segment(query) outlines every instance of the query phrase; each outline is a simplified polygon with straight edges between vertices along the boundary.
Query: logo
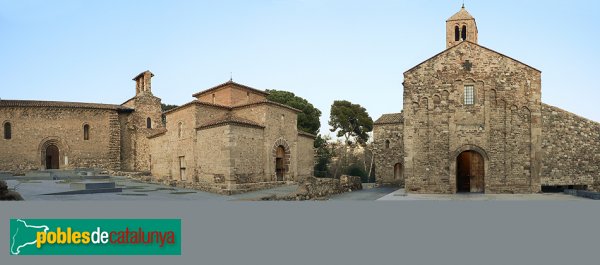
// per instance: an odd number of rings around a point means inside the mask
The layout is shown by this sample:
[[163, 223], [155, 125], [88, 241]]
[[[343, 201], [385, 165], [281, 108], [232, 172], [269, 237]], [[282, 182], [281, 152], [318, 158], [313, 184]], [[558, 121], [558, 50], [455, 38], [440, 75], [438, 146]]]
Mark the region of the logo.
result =
[[10, 255], [17, 255], [181, 255], [181, 219], [176, 219], [10, 219]]

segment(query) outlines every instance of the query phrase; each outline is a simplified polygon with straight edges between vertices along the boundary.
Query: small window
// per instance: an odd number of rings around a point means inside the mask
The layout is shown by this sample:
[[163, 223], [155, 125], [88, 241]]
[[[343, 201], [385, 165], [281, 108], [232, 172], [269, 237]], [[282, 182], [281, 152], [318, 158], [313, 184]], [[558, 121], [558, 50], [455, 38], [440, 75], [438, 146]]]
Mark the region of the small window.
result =
[[474, 86], [472, 85], [467, 85], [466, 87], [465, 85], [464, 96], [464, 104], [467, 105], [473, 105], [474, 103]]
[[215, 99], [216, 97], [214, 93], [212, 95], [212, 103], [215, 104]]
[[460, 31], [458, 26], [455, 26], [455, 41], [459, 41], [460, 39]]
[[148, 117], [146, 121], [147, 125], [147, 128], [152, 128], [152, 121], [150, 117]]
[[184, 123], [180, 122], [178, 124], [178, 138], [181, 138], [182, 136], [183, 124]]
[[468, 27], [464, 26], [462, 28], [462, 36], [461, 34], [462, 40], [466, 40], [467, 38], [467, 28]]
[[89, 134], [90, 126], [87, 124], [86, 124], [83, 126], [84, 140], [89, 140]]
[[386, 140], [385, 143], [385, 148], [388, 149], [389, 149], [390, 145], [390, 141], [388, 140]]
[[7, 140], [12, 138], [12, 131], [11, 124], [10, 122], [6, 122], [4, 125], [4, 139], [8, 139]]

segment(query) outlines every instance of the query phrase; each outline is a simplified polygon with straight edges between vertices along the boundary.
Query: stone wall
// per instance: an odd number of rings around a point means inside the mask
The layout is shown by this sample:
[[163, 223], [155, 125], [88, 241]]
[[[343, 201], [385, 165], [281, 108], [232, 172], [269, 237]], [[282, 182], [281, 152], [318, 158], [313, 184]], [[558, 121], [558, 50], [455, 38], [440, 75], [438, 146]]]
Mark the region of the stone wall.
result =
[[295, 180], [296, 181], [300, 182], [309, 177], [313, 176], [315, 161], [314, 138], [311, 136], [299, 134], [298, 136], [297, 163], [298, 163], [297, 170], [297, 176]]
[[171, 156], [171, 152], [165, 151], [166, 147], [168, 147], [170, 143], [168, 140], [169, 139], [165, 134], [161, 134], [149, 138], [150, 166], [150, 170], [152, 177], [154, 175], [157, 180], [172, 180], [174, 174], [172, 171], [172, 166], [173, 160]]
[[[60, 169], [81, 168], [101, 168], [115, 170], [120, 169], [120, 149], [121, 133], [119, 121], [119, 113], [115, 110], [88, 109], [82, 108], [23, 107], [1, 107], [0, 112], [0, 121], [3, 125], [7, 122], [11, 122], [12, 132], [12, 139], [0, 138], [0, 170], [13, 171], [20, 171], [45, 169], [45, 162], [42, 154], [50, 143], [59, 147], [59, 165]], [[90, 125], [89, 140], [84, 140], [83, 125]]]
[[118, 116], [120, 131], [120, 149], [121, 151], [120, 156], [121, 166], [121, 170], [128, 171], [133, 171], [135, 166], [135, 149], [134, 151], [135, 143], [135, 128], [133, 125], [133, 115], [130, 113], [120, 113]]
[[238, 184], [243, 184], [257, 182], [261, 182], [272, 181], [268, 177], [263, 166], [263, 162], [266, 155], [270, 155], [270, 152], [265, 152], [263, 142], [264, 144], [264, 130], [260, 128], [235, 125], [230, 125], [229, 132], [230, 159], [232, 170], [233, 183]]
[[276, 181], [276, 175], [275, 162], [276, 158], [274, 152], [278, 145], [283, 145], [287, 155], [289, 153], [288, 162], [288, 169], [284, 176], [284, 181], [296, 181], [298, 178], [298, 143], [297, 116], [296, 112], [282, 107], [270, 105], [266, 105], [265, 112], [265, 120], [264, 139], [263, 146], [268, 155], [264, 158], [264, 167], [267, 178], [272, 181]]
[[404, 164], [403, 131], [403, 123], [376, 123], [374, 126], [374, 141], [373, 139], [375, 174], [377, 184], [381, 185], [404, 186], [403, 166]]
[[233, 106], [255, 102], [261, 101], [265, 100], [265, 96], [247, 89], [242, 88], [231, 82], [218, 89], [205, 93], [197, 95], [197, 100], [204, 102], [229, 106]]
[[[162, 122], [161, 109], [161, 102], [160, 98], [155, 97], [151, 94], [147, 93], [148, 94], [140, 94], [134, 98], [135, 111], [131, 115], [132, 127], [133, 131], [130, 130], [134, 140], [132, 154], [124, 154], [127, 155], [132, 155], [134, 158], [134, 166], [131, 170], [138, 171], [150, 171], [150, 161], [149, 142], [148, 137], [160, 129], [165, 128]], [[151, 128], [147, 128], [147, 119], [151, 119]]]
[[[460, 152], [470, 150], [479, 153], [484, 159], [484, 170], [485, 192], [494, 193], [521, 193], [536, 192], [540, 191], [541, 147], [541, 73], [537, 70], [510, 58], [473, 43], [463, 42], [404, 72], [404, 142], [405, 162], [404, 173], [407, 191], [418, 193], [456, 193], [456, 161]], [[464, 93], [466, 85], [474, 87], [474, 105], [464, 105]]]
[[543, 186], [554, 186], [585, 185], [592, 190], [600, 191], [600, 123], [589, 120], [558, 108], [546, 104], [542, 104], [543, 126], [543, 139], [542, 143], [543, 157], [543, 163], [541, 181]]
[[230, 144], [231, 146], [230, 138], [231, 130], [230, 126], [218, 126], [197, 131], [197, 141], [194, 147], [197, 151], [196, 164], [195, 166], [198, 170], [199, 182], [207, 182], [221, 184], [226, 184], [226, 177], [229, 177], [231, 172], [230, 163]]
[[[216, 105], [210, 102], [193, 101], [165, 113], [167, 124], [163, 132], [149, 136], [149, 148], [150, 158], [153, 162], [152, 175], [156, 181], [173, 181], [181, 185], [189, 185], [206, 190], [216, 189], [226, 193], [249, 190], [275, 185], [284, 182], [294, 181], [311, 176], [314, 164], [313, 137], [308, 135], [299, 135], [296, 127], [298, 111], [278, 104], [267, 102], [256, 102], [241, 106], [230, 106]], [[209, 94], [211, 100], [214, 91], [216, 101], [221, 100], [218, 104], [230, 104], [242, 102], [242, 97], [260, 97], [261, 93], [255, 93], [250, 89], [238, 89], [236, 84], [227, 84], [222, 88], [194, 95], [201, 100], [206, 101]], [[277, 146], [284, 146], [286, 171], [282, 181], [277, 181], [275, 169]], [[181, 178], [183, 168], [187, 177]]]

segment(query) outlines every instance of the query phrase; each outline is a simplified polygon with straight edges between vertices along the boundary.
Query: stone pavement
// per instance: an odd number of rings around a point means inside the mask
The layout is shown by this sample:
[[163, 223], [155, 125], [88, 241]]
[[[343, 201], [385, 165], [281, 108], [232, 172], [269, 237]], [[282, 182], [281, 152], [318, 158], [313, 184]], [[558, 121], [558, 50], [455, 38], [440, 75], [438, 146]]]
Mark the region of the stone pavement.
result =
[[[59, 180], [37, 179], [29, 179], [25, 177], [18, 177], [18, 179], [6, 179], [9, 189], [16, 189], [26, 201], [44, 200], [67, 201], [83, 201], [88, 200], [113, 201], [136, 200], [201, 200], [224, 201], [250, 201], [273, 195], [282, 196], [295, 192], [299, 185], [290, 185], [228, 196], [195, 190], [178, 188], [162, 185], [145, 183], [125, 177], [111, 177], [105, 181], [114, 181], [117, 187], [124, 191], [117, 193], [108, 193], [65, 195], [42, 195], [44, 194], [70, 191], [72, 182], [78, 182], [82, 181], [65, 179]], [[388, 201], [393, 200], [472, 200], [477, 201], [490, 200], [588, 200], [584, 198], [559, 193], [535, 194], [406, 194], [404, 189], [399, 189], [387, 187], [371, 187], [365, 183], [364, 189], [335, 195], [329, 199], [333, 201], [374, 200]]]
[[[122, 188], [123, 192], [111, 193], [79, 194], [69, 195], [43, 195], [50, 193], [66, 192], [72, 190], [71, 186], [72, 180], [50, 180], [28, 179], [25, 177], [19, 177], [19, 179], [6, 179], [9, 189], [14, 189], [22, 195], [26, 201], [54, 200], [55, 201], [81, 201], [92, 200], [96, 201], [151, 200], [171, 201], [172, 200], [207, 200], [218, 201], [247, 200], [267, 196], [272, 194], [281, 195], [295, 191], [298, 185], [291, 185], [229, 196], [196, 190], [177, 188], [164, 185], [146, 183], [138, 181], [125, 177], [111, 177], [106, 181], [114, 181], [117, 188]], [[82, 180], [74, 180], [73, 181], [79, 182]]]
[[372, 201], [376, 200], [393, 192], [397, 189], [395, 188], [387, 187], [383, 187], [371, 188], [365, 187], [364, 189], [335, 195], [329, 199], [334, 201], [355, 200], [365, 200]]
[[380, 201], [399, 201], [422, 200], [429, 200], [448, 201], [452, 200], [475, 201], [550, 201], [554, 200], [559, 201], [567, 201], [590, 200], [588, 199], [560, 193], [523, 194], [479, 194], [475, 193], [453, 194], [407, 194], [404, 189], [399, 189], [378, 199]]

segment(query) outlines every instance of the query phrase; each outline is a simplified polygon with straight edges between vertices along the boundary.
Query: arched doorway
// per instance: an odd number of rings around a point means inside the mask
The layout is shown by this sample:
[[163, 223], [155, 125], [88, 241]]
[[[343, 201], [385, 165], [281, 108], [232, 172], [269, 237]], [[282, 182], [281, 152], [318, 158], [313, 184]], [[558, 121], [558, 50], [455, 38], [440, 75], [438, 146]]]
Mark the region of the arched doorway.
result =
[[394, 166], [394, 180], [398, 181], [401, 177], [402, 179], [402, 165], [400, 163], [396, 163]]
[[456, 188], [457, 192], [472, 192], [483, 193], [485, 185], [484, 180], [484, 174], [485, 170], [484, 165], [484, 160], [483, 156], [479, 153], [471, 150], [461, 152], [457, 157], [456, 166]]
[[46, 147], [45, 154], [45, 161], [46, 169], [59, 169], [59, 150], [57, 146], [52, 144]]
[[279, 181], [283, 181], [284, 179], [284, 174], [286, 173], [285, 148], [282, 146], [278, 146], [276, 150], [275, 168], [276, 170], [276, 180]]

